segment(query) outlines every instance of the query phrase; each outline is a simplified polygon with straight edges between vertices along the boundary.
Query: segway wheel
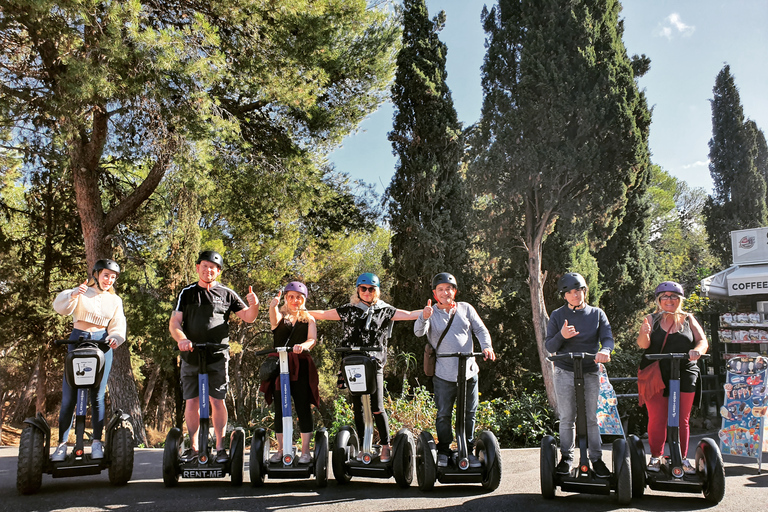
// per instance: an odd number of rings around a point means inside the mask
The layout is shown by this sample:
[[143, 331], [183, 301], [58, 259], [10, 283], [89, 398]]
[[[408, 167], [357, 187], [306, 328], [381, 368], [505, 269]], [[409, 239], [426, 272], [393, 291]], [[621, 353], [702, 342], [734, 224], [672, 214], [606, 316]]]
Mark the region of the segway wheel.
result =
[[254, 431], [251, 442], [249, 465], [249, 473], [252, 487], [259, 487], [264, 484], [266, 473], [266, 458], [265, 453], [266, 449], [266, 429], [260, 428]]
[[695, 462], [697, 473], [701, 476], [704, 483], [703, 488], [703, 493], [706, 500], [714, 504], [718, 503], [723, 499], [725, 492], [725, 475], [724, 466], [721, 453], [716, 443], [711, 438], [703, 438], [697, 447], [695, 458]]
[[482, 431], [475, 444], [476, 455], [483, 464], [483, 475], [482, 484], [483, 488], [489, 491], [494, 491], [499, 487], [502, 475], [502, 465], [500, 448], [496, 437], [491, 431]]
[[338, 485], [345, 485], [351, 481], [352, 476], [347, 470], [347, 465], [348, 457], [356, 454], [359, 449], [358, 439], [354, 430], [348, 426], [344, 426], [338, 432], [335, 438], [332, 456], [332, 468], [334, 477]]
[[125, 485], [131, 479], [134, 462], [134, 443], [133, 432], [128, 428], [124, 426], [120, 426], [114, 430], [109, 440], [109, 444], [108, 448], [110, 456], [110, 463], [108, 472], [110, 482], [114, 485]]
[[612, 446], [613, 464], [613, 469], [616, 482], [616, 486], [615, 490], [617, 502], [621, 505], [626, 505], [630, 503], [632, 498], [632, 486], [631, 457], [629, 447], [623, 438], [614, 441]]
[[243, 482], [244, 462], [244, 448], [245, 434], [243, 428], [237, 428], [232, 432], [230, 444], [230, 473], [231, 485], [237, 487], [241, 486]]
[[418, 487], [422, 491], [428, 491], [433, 488], [437, 477], [437, 471], [435, 459], [436, 448], [434, 440], [431, 434], [426, 431], [422, 431], [419, 436], [416, 443], [416, 460], [415, 462]]
[[166, 487], [173, 487], [177, 485], [180, 477], [180, 458], [182, 447], [182, 433], [180, 429], [176, 428], [172, 428], [169, 432], [166, 438], [163, 457], [163, 480]]
[[31, 425], [27, 425], [22, 432], [20, 440], [17, 468], [17, 481], [16, 483], [18, 492], [22, 494], [32, 494], [36, 492], [40, 489], [42, 482], [42, 475], [46, 458], [45, 447], [45, 440], [43, 432], [37, 428]]
[[412, 484], [413, 478], [414, 465], [415, 445], [412, 433], [407, 429], [404, 428], [396, 435], [394, 444], [395, 452], [393, 455], [393, 471], [394, 477], [398, 485], [402, 488], [408, 488]]
[[630, 452], [631, 465], [632, 495], [633, 498], [642, 498], [644, 494], [646, 483], [645, 472], [646, 466], [644, 446], [641, 440], [635, 435], [628, 436], [628, 448]]
[[555, 476], [556, 466], [557, 451], [555, 439], [551, 436], [547, 435], [541, 440], [540, 457], [540, 483], [542, 496], [546, 499], [553, 499], [556, 494]]
[[323, 429], [315, 433], [315, 441], [314, 460], [315, 464], [314, 468], [316, 485], [321, 488], [327, 487], [328, 479], [328, 458], [329, 452], [327, 430]]

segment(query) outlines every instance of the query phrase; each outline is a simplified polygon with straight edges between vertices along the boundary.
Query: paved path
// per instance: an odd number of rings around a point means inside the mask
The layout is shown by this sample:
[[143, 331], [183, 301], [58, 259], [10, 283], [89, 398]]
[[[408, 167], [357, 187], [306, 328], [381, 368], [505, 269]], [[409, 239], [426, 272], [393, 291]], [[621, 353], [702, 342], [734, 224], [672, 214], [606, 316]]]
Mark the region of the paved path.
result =
[[[717, 507], [712, 507], [698, 494], [665, 493], [647, 490], [644, 498], [632, 501], [631, 508], [618, 509], [614, 496], [569, 494], [560, 492], [554, 500], [544, 500], [539, 493], [539, 449], [502, 450], [503, 474], [501, 486], [494, 493], [485, 493], [479, 485], [446, 485], [438, 483], [432, 492], [424, 493], [415, 485], [405, 490], [399, 488], [394, 481], [356, 478], [347, 486], [338, 486], [331, 477], [326, 489], [316, 489], [313, 480], [267, 480], [262, 488], [252, 488], [248, 482], [247, 456], [245, 475], [246, 483], [240, 488], [233, 488], [227, 480], [182, 480], [177, 488], [166, 489], [162, 482], [162, 449], [136, 449], [133, 479], [124, 487], [112, 487], [105, 470], [101, 475], [56, 480], [45, 474], [40, 492], [32, 496], [18, 496], [15, 487], [18, 448], [0, 446], [0, 510], [16, 512], [37, 511], [106, 511], [110, 510], [165, 511], [236, 510], [270, 511], [299, 508], [305, 510], [331, 512], [403, 511], [407, 510], [492, 511], [496, 510], [594, 512], [617, 510], [662, 511], [714, 510], [763, 512], [768, 506], [768, 456], [761, 475], [757, 475], [757, 465], [745, 459], [726, 458], [726, 497]], [[610, 465], [610, 445], [605, 445], [604, 459]]]

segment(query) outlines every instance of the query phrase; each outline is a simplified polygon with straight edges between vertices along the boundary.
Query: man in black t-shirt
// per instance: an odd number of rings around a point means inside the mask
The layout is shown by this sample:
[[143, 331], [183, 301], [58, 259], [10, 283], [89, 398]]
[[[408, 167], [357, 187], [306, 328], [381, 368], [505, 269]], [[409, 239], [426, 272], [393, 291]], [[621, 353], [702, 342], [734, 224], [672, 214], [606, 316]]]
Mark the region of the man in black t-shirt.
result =
[[[182, 354], [181, 381], [184, 398], [186, 402], [185, 415], [191, 448], [182, 456], [190, 461], [197, 453], [199, 418], [198, 359], [191, 354], [195, 343], [214, 343], [229, 344], [229, 314], [234, 313], [245, 322], [252, 323], [258, 315], [259, 301], [251, 287], [246, 297], [247, 304], [232, 290], [215, 281], [222, 271], [223, 261], [221, 255], [214, 251], [203, 251], [197, 261], [196, 268], [199, 278], [198, 282], [184, 288], [180, 294], [170, 320], [169, 329]], [[224, 445], [224, 434], [228, 419], [225, 401], [228, 379], [228, 348], [216, 352], [209, 360], [207, 366], [210, 388], [211, 416], [216, 437], [217, 462], [226, 462], [228, 458]]]

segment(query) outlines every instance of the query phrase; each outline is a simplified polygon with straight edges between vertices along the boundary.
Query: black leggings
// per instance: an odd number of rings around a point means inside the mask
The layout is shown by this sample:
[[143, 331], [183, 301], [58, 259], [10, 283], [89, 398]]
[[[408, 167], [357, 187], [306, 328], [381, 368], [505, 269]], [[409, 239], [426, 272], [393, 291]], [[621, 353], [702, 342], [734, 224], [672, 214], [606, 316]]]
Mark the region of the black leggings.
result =
[[[376, 375], [377, 387], [377, 391], [371, 395], [371, 407], [376, 427], [379, 433], [381, 444], [389, 444], [389, 440], [388, 417], [384, 409], [384, 390], [383, 369], [379, 368]], [[362, 397], [352, 395], [351, 399], [353, 406], [354, 417], [356, 429], [361, 443], [365, 430], [362, 401]]]
[[[299, 429], [300, 433], [310, 433], [314, 431], [311, 407], [311, 390], [309, 379], [308, 362], [303, 358], [299, 360], [299, 370], [298, 381], [291, 381], [291, 394], [293, 401], [295, 415], [298, 419]], [[280, 393], [279, 376], [273, 394], [273, 401], [275, 417], [274, 429], [276, 433], [282, 434], [283, 430], [281, 397]]]

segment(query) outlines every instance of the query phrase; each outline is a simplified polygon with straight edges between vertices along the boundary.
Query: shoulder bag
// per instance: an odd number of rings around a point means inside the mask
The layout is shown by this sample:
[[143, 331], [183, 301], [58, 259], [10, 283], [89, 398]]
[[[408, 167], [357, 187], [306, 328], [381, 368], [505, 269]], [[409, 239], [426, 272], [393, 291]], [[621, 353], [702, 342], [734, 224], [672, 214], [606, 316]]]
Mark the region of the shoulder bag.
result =
[[436, 345], [433, 349], [432, 345], [428, 342], [425, 344], [423, 360], [423, 365], [424, 373], [429, 377], [434, 376], [436, 367], [436, 352], [448, 331], [456, 314], [457, 313], [451, 314], [449, 320]]
[[[638, 400], [641, 407], [649, 400], [664, 390], [666, 386], [662, 378], [659, 360], [655, 360], [649, 365], [644, 368], [638, 369], [638, 376], [637, 380], [638, 390]], [[663, 353], [670, 331], [666, 331], [665, 338], [659, 353]]]

